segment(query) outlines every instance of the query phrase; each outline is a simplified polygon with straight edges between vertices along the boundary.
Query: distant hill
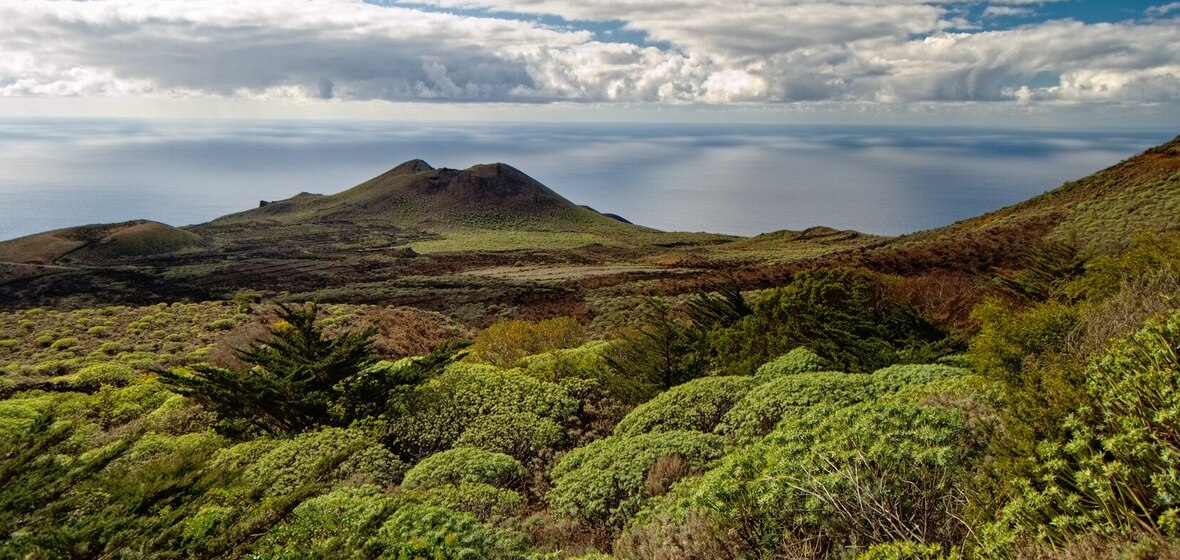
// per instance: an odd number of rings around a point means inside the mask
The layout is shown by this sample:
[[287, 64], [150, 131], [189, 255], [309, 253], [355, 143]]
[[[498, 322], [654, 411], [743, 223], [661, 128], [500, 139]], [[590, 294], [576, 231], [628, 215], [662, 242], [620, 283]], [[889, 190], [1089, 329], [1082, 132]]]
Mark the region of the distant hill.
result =
[[82, 262], [98, 259], [107, 259], [125, 257], [136, 257], [175, 252], [183, 249], [203, 246], [205, 240], [195, 233], [156, 222], [145, 220], [136, 220], [122, 223], [89, 225], [67, 228], [31, 235], [0, 243], [0, 261], [44, 264]]
[[524, 173], [504, 163], [477, 165], [465, 170], [436, 169], [421, 160], [411, 160], [357, 186], [335, 195], [313, 195], [304, 193], [285, 200], [266, 203], [258, 208], [216, 219], [210, 225], [286, 223], [329, 223], [350, 222], [398, 228], [404, 230], [443, 231], [459, 229], [495, 229], [572, 231], [638, 229], [588, 208], [573, 203]]

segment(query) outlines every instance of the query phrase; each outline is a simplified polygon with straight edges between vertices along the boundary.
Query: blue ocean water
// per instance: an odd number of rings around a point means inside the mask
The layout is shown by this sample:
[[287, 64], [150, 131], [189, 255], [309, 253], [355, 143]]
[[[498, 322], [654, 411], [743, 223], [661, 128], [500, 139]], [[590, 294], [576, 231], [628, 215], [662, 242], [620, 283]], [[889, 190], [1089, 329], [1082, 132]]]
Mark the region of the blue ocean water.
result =
[[147, 218], [178, 226], [196, 223], [302, 192], [339, 193], [408, 159], [422, 158], [436, 167], [464, 168], [476, 163], [503, 162], [517, 167], [573, 201], [658, 229], [748, 234], [821, 225], [892, 235], [932, 228], [1017, 202], [1108, 166], [1173, 137], [1175, 130], [1094, 131], [957, 128], [618, 123], [584, 124], [446, 123], [69, 119], [0, 119], [0, 240], [71, 225]]

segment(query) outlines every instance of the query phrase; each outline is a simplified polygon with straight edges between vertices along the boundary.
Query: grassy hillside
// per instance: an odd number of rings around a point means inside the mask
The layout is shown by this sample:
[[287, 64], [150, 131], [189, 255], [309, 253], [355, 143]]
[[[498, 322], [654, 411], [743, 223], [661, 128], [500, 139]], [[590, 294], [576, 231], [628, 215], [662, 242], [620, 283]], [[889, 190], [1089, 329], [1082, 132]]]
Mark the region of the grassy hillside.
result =
[[203, 246], [204, 240], [195, 233], [156, 222], [144, 220], [138, 220], [120, 223], [92, 225], [61, 229], [0, 242], [0, 261], [47, 264], [54, 263], [61, 264], [164, 254]]
[[882, 244], [869, 254], [857, 257], [856, 261], [878, 268], [906, 273], [931, 268], [952, 268], [982, 271], [997, 267], [1013, 267], [1032, 249], [1049, 242], [1071, 246], [1084, 258], [1127, 248], [1136, 233], [1146, 232], [1164, 233], [1180, 228], [1180, 142], [1178, 138], [1084, 178], [1070, 182], [1026, 201], [944, 227], [901, 237]]

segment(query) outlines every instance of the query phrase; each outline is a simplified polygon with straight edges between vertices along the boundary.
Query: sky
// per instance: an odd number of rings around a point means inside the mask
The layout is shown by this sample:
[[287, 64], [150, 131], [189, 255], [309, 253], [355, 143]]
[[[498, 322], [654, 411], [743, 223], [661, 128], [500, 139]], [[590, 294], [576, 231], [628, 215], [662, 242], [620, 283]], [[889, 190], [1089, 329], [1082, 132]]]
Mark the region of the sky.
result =
[[0, 116], [266, 117], [512, 120], [694, 120], [940, 124], [1011, 124], [1035, 126], [1169, 126], [1180, 121], [1180, 2], [1155, 0], [419, 0], [87, 0], [0, 0]]

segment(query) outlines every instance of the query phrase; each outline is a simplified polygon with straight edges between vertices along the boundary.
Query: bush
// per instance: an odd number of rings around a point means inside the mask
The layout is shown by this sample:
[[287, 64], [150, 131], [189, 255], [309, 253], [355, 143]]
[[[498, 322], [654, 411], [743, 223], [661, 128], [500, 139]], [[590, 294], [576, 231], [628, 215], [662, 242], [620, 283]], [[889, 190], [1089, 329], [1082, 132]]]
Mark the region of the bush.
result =
[[788, 286], [767, 291], [764, 297], [753, 304], [753, 312], [743, 317], [730, 327], [720, 329], [710, 335], [720, 371], [731, 374], [750, 374], [773, 358], [800, 346], [805, 346], [824, 358], [833, 369], [852, 372], [868, 372], [900, 361], [926, 357], [933, 360], [939, 350], [938, 343], [946, 338], [945, 333], [890, 295], [890, 285], [897, 283], [897, 279], [857, 268], [811, 269], [797, 274]]
[[660, 394], [651, 400], [637, 407], [618, 424], [613, 433], [617, 436], [632, 436], [644, 433], [676, 431], [696, 431], [710, 433], [721, 421], [723, 416], [752, 389], [759, 383], [754, 378], [737, 376], [699, 378], [674, 387]]
[[518, 487], [525, 474], [523, 467], [516, 459], [504, 454], [474, 448], [460, 447], [435, 454], [421, 461], [407, 472], [402, 485], [407, 488], [431, 488], [444, 485], [458, 485], [465, 482], [472, 483], [480, 483], [502, 488]]
[[538, 380], [514, 370], [504, 371], [488, 366], [475, 367], [460, 363], [453, 366], [443, 375], [419, 386], [407, 400], [407, 409], [391, 420], [388, 440], [402, 455], [413, 458], [422, 458], [452, 447], [463, 433], [478, 422], [481, 417], [527, 412], [561, 425], [578, 411], [578, 401], [559, 385]]
[[348, 557], [360, 552], [368, 539], [373, 537], [375, 529], [397, 504], [376, 486], [365, 485], [354, 487], [343, 487], [326, 494], [313, 497], [299, 504], [283, 522], [269, 529], [266, 534], [259, 542], [252, 557], [263, 558], [317, 558]]
[[382, 558], [403, 558], [515, 560], [525, 555], [528, 540], [522, 534], [485, 525], [468, 515], [437, 507], [414, 504], [407, 504], [398, 508], [381, 527], [375, 540], [378, 546], [372, 547], [378, 549], [384, 548]]
[[459, 447], [471, 447], [508, 455], [523, 463], [527, 463], [536, 457], [543, 450], [557, 447], [566, 437], [565, 429], [553, 421], [530, 412], [512, 412], [476, 417], [454, 443]]
[[883, 395], [908, 386], [922, 385], [945, 379], [964, 376], [969, 373], [963, 368], [934, 364], [911, 364], [909, 365], [897, 365], [877, 370], [870, 376], [874, 394]]
[[78, 346], [78, 339], [71, 336], [67, 336], [54, 341], [50, 346], [50, 350], [67, 350]]
[[799, 347], [759, 367], [755, 373], [755, 377], [765, 380], [781, 376], [830, 370], [826, 360], [804, 347]]
[[135, 380], [139, 375], [136, 371], [128, 366], [117, 363], [100, 363], [87, 366], [78, 371], [75, 377], [75, 383], [82, 385], [125, 384]]
[[716, 429], [717, 433], [739, 438], [757, 437], [769, 433], [782, 419], [801, 415], [817, 404], [843, 405], [855, 403], [873, 397], [872, 376], [863, 374], [847, 374], [836, 372], [818, 372], [781, 377], [754, 388], [725, 415]]
[[628, 437], [613, 436], [574, 450], [564, 457], [551, 471], [554, 485], [547, 498], [554, 511], [560, 515], [577, 517], [592, 522], [621, 527], [638, 511], [650, 496], [647, 485], [649, 472], [662, 457], [679, 456], [683, 459], [689, 472], [701, 472], [723, 454], [723, 440], [718, 436], [696, 432], [666, 432]]
[[499, 321], [493, 324], [476, 336], [470, 349], [470, 359], [502, 367], [514, 367], [524, 357], [562, 348], [571, 348], [580, 345], [584, 334], [577, 321], [569, 317], [558, 317], [537, 322], [514, 320]]
[[1004, 415], [1010, 434], [1001, 451], [1005, 478], [1027, 476], [1028, 463], [1036, 454], [1036, 444], [1042, 440], [1061, 441], [1065, 436], [1062, 426], [1064, 419], [1083, 405], [1083, 368], [1078, 356], [1067, 351], [1066, 342], [1078, 319], [1076, 307], [1053, 301], [1041, 303], [1022, 311], [1014, 311], [995, 301], [982, 303], [972, 314], [981, 324], [980, 332], [971, 340], [969, 355], [974, 371], [1002, 385], [1007, 399]]
[[959, 554], [953, 554], [949, 557], [943, 553], [943, 546], [936, 544], [923, 544], [904, 541], [874, 545], [857, 555], [854, 560], [945, 560], [961, 558]]
[[965, 488], [973, 466], [984, 450], [958, 411], [919, 404], [893, 396], [841, 408], [815, 407], [798, 418], [789, 418], [762, 441], [729, 456], [700, 480], [682, 506], [711, 516], [720, 531], [737, 535], [748, 557], [837, 557], [848, 549], [904, 539], [927, 544], [956, 544], [967, 534], [960, 515], [966, 499]]
[[1180, 447], [1180, 312], [1169, 316], [1152, 322], [1128, 339], [1113, 344], [1109, 352], [1086, 367], [1086, 395], [1089, 406], [1064, 423], [1070, 436], [1063, 446], [1046, 441], [1038, 449], [1040, 456], [1034, 479], [1023, 482], [1024, 495], [1008, 507], [1003, 518], [1012, 534], [1037, 538], [1059, 547], [1080, 536], [1095, 534], [1105, 538], [1126, 539], [1144, 535], [1155, 540], [1173, 539], [1180, 536], [1180, 462], [1175, 450]]
[[482, 521], [501, 521], [516, 517], [523, 513], [526, 504], [523, 496], [515, 491], [479, 482], [463, 482], [457, 485], [449, 484], [432, 487], [415, 495], [416, 500], [426, 505], [443, 507], [453, 511], [469, 514]]
[[[249, 462], [242, 478], [256, 494], [263, 496], [283, 496], [291, 494], [309, 482], [348, 483], [353, 485], [368, 484], [386, 486], [397, 482], [405, 472], [405, 464], [367, 434], [358, 429], [327, 428], [305, 433], [291, 439], [281, 440], [259, 440], [239, 445], [240, 450], [229, 449], [223, 461], [243, 452]], [[256, 460], [250, 460], [251, 455], [256, 456]]]

